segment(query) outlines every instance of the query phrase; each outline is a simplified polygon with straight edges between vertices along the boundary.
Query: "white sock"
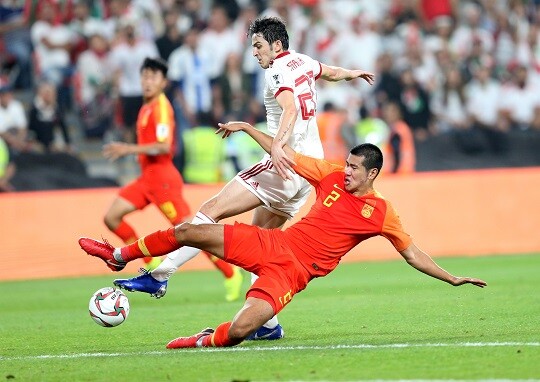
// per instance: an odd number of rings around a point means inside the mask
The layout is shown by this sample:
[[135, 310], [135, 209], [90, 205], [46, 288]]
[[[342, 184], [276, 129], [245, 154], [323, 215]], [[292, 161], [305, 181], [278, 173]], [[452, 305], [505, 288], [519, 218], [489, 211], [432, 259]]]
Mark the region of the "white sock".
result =
[[[197, 255], [201, 250], [197, 248], [185, 246], [168, 254], [167, 256], [158, 267], [151, 272], [152, 277], [159, 281], [167, 281], [179, 267]], [[203, 214], [198, 212], [193, 219], [191, 223], [196, 224], [215, 223], [212, 219]]]
[[[271, 319], [266, 322], [263, 326], [269, 329], [273, 329], [274, 328], [279, 324], [278, 320], [277, 315], [274, 315]], [[253, 284], [258, 278], [258, 276], [252, 273], [251, 274], [251, 284]]]

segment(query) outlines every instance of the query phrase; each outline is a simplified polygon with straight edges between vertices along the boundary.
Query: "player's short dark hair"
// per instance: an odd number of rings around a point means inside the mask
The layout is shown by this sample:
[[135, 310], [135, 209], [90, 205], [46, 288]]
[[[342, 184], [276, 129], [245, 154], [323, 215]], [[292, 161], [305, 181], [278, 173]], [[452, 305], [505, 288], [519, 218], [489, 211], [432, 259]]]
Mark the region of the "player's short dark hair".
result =
[[382, 152], [379, 147], [373, 144], [369, 143], [364, 143], [354, 147], [350, 150], [350, 154], [361, 157], [364, 156], [363, 165], [368, 171], [375, 167], [380, 173], [383, 163], [383, 156]]
[[141, 72], [146, 69], [157, 72], [158, 71], [162, 73], [163, 77], [167, 78], [168, 66], [167, 62], [161, 58], [157, 57], [147, 57], [142, 64], [140, 70]]
[[247, 36], [251, 38], [254, 34], [261, 34], [266, 41], [270, 44], [274, 43], [276, 41], [280, 40], [282, 44], [284, 50], [288, 50], [289, 46], [289, 37], [286, 29], [286, 25], [284, 21], [278, 17], [260, 17], [253, 21], [250, 25], [247, 34]]

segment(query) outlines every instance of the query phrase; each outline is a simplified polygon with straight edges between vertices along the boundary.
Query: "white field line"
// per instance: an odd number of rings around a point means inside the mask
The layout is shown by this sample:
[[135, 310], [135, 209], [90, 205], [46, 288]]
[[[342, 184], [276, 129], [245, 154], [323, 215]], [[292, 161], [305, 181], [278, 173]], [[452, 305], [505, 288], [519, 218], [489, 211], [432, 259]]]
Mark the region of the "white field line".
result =
[[347, 345], [309, 346], [293, 346], [245, 347], [213, 348], [187, 349], [166, 350], [139, 352], [121, 352], [107, 353], [103, 352], [87, 353], [54, 354], [44, 355], [20, 356], [0, 356], [0, 361], [28, 360], [51, 359], [72, 359], [83, 358], [106, 357], [121, 357], [146, 356], [172, 354], [182, 351], [187, 351], [203, 353], [214, 352], [255, 352], [272, 351], [337, 350], [348, 349], [352, 350], [361, 349], [391, 349], [424, 348], [451, 347], [455, 348], [464, 347], [513, 347], [517, 346], [534, 347], [540, 347], [540, 342], [466, 342], [464, 343], [442, 343], [408, 344], [406, 343], [373, 345], [369, 344]]

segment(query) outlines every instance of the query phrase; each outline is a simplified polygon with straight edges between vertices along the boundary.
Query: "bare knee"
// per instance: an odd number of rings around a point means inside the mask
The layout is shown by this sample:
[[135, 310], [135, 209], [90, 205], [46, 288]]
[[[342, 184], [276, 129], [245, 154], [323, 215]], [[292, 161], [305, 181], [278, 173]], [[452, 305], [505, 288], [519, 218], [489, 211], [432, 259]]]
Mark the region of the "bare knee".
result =
[[218, 208], [218, 201], [216, 197], [214, 197], [209, 200], [203, 203], [199, 210], [201, 213], [209, 217], [215, 221], [216, 222], [217, 222], [222, 219], [221, 212]]

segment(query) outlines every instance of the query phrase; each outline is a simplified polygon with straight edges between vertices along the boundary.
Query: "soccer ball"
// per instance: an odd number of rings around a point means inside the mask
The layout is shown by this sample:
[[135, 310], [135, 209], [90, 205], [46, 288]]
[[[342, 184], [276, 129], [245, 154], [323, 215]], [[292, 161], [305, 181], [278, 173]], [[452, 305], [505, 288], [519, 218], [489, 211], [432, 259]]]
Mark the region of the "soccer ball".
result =
[[120, 325], [128, 316], [130, 308], [129, 302], [127, 297], [121, 290], [111, 287], [104, 287], [94, 293], [89, 302], [89, 312], [92, 319], [99, 325], [105, 327], [114, 327]]

